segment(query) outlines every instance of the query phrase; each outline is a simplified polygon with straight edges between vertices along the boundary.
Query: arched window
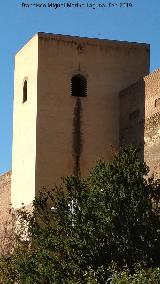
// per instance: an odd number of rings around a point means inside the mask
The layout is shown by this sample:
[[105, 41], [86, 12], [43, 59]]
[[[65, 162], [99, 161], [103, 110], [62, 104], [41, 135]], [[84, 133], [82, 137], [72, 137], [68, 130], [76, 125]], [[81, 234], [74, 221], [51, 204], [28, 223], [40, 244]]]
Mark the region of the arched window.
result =
[[25, 80], [23, 86], [23, 103], [27, 101], [27, 80]]
[[84, 76], [83, 76], [79, 74], [78, 74], [74, 76], [73, 76], [71, 80], [71, 94], [72, 96], [83, 97], [87, 96], [87, 81]]

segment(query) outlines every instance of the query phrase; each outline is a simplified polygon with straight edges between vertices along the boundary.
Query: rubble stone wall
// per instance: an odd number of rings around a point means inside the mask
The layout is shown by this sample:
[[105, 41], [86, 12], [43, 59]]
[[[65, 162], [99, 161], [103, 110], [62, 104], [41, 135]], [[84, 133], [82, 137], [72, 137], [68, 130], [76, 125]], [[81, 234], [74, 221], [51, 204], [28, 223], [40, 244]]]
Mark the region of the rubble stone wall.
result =
[[0, 176], [0, 224], [6, 221], [7, 215], [8, 215], [11, 203], [11, 196], [10, 192], [11, 180], [11, 171], [8, 172]]

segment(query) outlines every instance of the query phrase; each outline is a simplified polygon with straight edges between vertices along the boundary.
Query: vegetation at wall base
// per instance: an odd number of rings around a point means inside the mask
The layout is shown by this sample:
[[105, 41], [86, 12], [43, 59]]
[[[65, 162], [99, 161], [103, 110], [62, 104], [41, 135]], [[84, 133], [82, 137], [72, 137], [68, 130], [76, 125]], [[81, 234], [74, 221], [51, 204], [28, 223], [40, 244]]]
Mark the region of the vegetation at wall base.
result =
[[148, 176], [149, 170], [145, 163], [140, 162], [137, 157], [136, 150], [131, 148], [123, 150], [114, 156], [113, 160], [109, 163], [100, 160], [85, 179], [73, 176], [63, 178], [61, 185], [42, 194], [34, 200], [33, 213], [29, 213], [23, 209], [18, 212], [18, 229], [15, 234], [13, 249], [6, 255], [2, 255], [0, 259], [0, 283], [7, 284], [15, 283], [20, 284], [76, 284], [80, 283], [84, 284], [105, 283], [117, 284], [126, 283], [160, 283], [160, 237], [159, 201], [160, 197], [160, 181]]

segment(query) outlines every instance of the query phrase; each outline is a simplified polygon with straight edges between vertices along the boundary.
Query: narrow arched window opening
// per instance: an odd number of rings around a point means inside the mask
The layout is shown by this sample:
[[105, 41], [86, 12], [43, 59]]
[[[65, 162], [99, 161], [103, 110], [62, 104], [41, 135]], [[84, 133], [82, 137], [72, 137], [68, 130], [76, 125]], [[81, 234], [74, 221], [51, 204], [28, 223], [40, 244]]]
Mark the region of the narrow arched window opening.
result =
[[23, 103], [27, 101], [27, 80], [25, 80], [23, 86]]
[[72, 96], [83, 97], [87, 96], [87, 81], [84, 76], [83, 76], [79, 74], [78, 74], [74, 76], [73, 76], [71, 80], [71, 94]]
[[160, 107], [160, 98], [157, 98], [155, 101], [155, 107]]

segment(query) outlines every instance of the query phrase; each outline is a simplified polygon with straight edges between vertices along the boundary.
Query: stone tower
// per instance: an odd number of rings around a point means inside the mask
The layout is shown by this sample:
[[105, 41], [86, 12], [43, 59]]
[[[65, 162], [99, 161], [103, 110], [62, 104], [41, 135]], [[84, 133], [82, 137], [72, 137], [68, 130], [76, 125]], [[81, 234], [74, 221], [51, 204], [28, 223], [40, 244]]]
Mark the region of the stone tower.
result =
[[135, 82], [140, 78], [148, 74], [149, 70], [149, 45], [123, 42], [75, 37], [50, 34], [38, 33], [18, 52], [15, 58], [14, 89], [13, 132], [11, 198], [12, 204], [16, 207], [20, 207], [22, 203], [29, 204], [43, 187], [49, 189], [60, 181], [60, 177], [72, 174], [85, 176], [87, 172], [95, 163], [100, 158], [107, 160], [111, 158], [111, 144], [116, 150], [119, 146], [119, 118], [120, 114], [119, 101], [119, 92]]

